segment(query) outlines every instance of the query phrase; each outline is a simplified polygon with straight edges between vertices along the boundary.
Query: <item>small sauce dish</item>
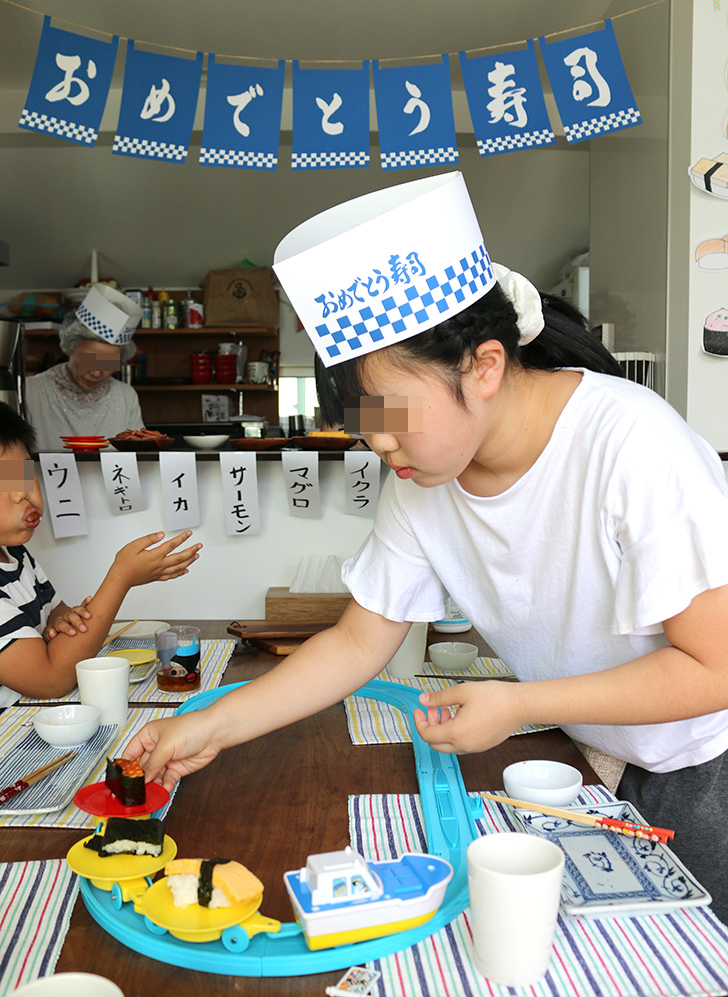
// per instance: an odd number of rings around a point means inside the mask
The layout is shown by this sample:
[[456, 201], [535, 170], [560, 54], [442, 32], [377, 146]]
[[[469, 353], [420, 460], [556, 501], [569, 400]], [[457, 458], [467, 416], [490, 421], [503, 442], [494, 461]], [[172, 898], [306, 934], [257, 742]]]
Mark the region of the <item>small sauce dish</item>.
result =
[[577, 769], [567, 764], [550, 760], [529, 760], [511, 764], [504, 769], [502, 776], [507, 795], [512, 798], [540, 805], [559, 807], [569, 805], [575, 800], [582, 788], [582, 775]]
[[454, 642], [444, 642], [429, 644], [428, 651], [432, 664], [444, 670], [456, 672], [469, 667], [475, 660], [478, 654], [478, 647], [472, 643]]
[[98, 730], [100, 723], [100, 710], [96, 707], [79, 704], [66, 704], [42, 709], [33, 717], [33, 725], [37, 734], [50, 745], [60, 747], [79, 745], [89, 740]]

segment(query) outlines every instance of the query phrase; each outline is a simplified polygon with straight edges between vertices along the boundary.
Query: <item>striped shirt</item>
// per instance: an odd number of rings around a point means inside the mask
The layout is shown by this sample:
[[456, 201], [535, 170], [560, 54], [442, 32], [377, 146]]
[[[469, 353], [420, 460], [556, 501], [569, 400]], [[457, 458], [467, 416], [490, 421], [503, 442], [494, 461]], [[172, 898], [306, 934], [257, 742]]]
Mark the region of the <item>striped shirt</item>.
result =
[[[47, 577], [24, 546], [5, 548], [10, 561], [0, 562], [0, 653], [20, 638], [40, 638], [51, 611], [61, 601]], [[16, 702], [20, 694], [0, 684], [0, 708]]]

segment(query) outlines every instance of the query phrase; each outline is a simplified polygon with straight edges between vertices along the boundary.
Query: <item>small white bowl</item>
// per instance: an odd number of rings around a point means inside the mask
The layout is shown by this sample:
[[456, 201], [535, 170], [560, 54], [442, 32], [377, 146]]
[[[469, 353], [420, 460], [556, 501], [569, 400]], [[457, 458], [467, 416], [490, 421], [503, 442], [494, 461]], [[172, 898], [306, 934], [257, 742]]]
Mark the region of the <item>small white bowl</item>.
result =
[[511, 764], [504, 769], [502, 776], [507, 795], [516, 799], [541, 805], [560, 807], [570, 804], [575, 800], [582, 788], [582, 775], [577, 769], [564, 763], [550, 760], [529, 760]]
[[82, 744], [90, 739], [98, 730], [100, 722], [100, 710], [96, 707], [78, 704], [68, 704], [41, 709], [32, 720], [37, 734], [45, 741], [53, 746], [62, 747]]
[[196, 449], [205, 450], [214, 450], [221, 446], [229, 440], [229, 435], [207, 435], [203, 436], [183, 436], [185, 442]]
[[478, 649], [476, 645], [470, 643], [458, 642], [453, 641], [430, 644], [428, 650], [431, 662], [438, 667], [447, 671], [460, 671], [470, 666], [475, 660], [478, 655]]

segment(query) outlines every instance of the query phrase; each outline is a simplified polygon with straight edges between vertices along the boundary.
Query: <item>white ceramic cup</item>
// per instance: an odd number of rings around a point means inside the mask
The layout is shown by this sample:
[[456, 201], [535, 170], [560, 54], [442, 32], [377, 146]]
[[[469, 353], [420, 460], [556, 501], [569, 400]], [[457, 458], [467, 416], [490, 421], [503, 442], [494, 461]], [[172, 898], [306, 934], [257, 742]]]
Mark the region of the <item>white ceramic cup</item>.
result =
[[249, 362], [247, 365], [247, 374], [248, 378], [251, 383], [266, 383], [268, 379], [269, 369], [268, 363], [259, 361], [260, 362]]
[[416, 673], [421, 673], [424, 662], [428, 622], [413, 622], [402, 644], [388, 664], [389, 675], [396, 678], [413, 677]]
[[116, 724], [120, 729], [125, 726], [128, 714], [129, 681], [130, 665], [128, 659], [114, 656], [100, 656], [79, 661], [76, 666], [76, 675], [82, 704], [99, 707], [101, 713], [100, 724]]
[[548, 969], [559, 907], [564, 866], [564, 853], [555, 843], [532, 835], [512, 832], [488, 834], [473, 841], [467, 848], [467, 860], [473, 942], [473, 961], [477, 970], [492, 982], [508, 986], [529, 985], [542, 978]]
[[61, 973], [38, 979], [12, 992], [25, 997], [79, 997], [124, 997], [123, 991], [114, 983], [107, 978], [93, 974], [81, 973]]

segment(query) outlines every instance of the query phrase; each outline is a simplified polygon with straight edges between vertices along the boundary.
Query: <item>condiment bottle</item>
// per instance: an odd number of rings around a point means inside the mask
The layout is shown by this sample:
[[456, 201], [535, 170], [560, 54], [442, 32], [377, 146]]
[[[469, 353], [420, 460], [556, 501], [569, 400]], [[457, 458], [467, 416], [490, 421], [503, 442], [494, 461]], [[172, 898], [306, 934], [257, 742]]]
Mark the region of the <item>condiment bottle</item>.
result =
[[178, 315], [175, 301], [170, 296], [164, 301], [162, 314], [163, 322], [163, 327], [167, 329], [176, 329], [178, 326]]
[[185, 298], [181, 301], [180, 310], [179, 321], [180, 327], [186, 328], [190, 327], [190, 314], [191, 310], [194, 305], [194, 301], [189, 290], [187, 290]]
[[161, 307], [158, 298], [155, 292], [152, 292], [151, 304], [152, 324], [152, 328], [162, 328]]
[[144, 295], [142, 303], [142, 312], [141, 327], [145, 329], [150, 329], [152, 326], [152, 306], [151, 299], [148, 295]]

